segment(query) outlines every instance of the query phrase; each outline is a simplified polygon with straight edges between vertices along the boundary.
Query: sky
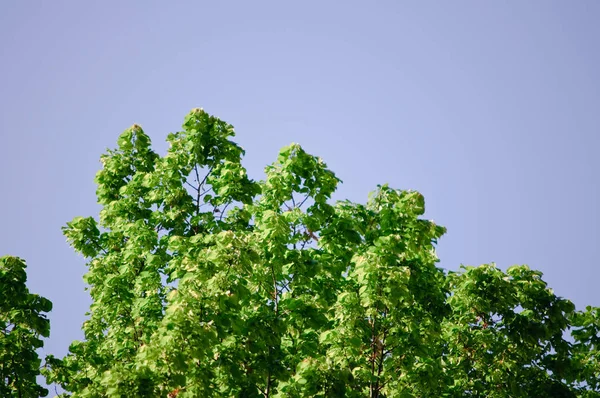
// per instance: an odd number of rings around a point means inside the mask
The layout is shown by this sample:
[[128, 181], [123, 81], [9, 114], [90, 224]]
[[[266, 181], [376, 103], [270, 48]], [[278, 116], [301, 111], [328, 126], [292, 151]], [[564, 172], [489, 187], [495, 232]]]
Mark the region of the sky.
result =
[[83, 338], [80, 328], [90, 303], [82, 278], [86, 261], [68, 246], [60, 228], [76, 216], [98, 216], [93, 177], [100, 168], [99, 155], [116, 146], [117, 135], [136, 122], [152, 137], [156, 151], [165, 153], [167, 133], [179, 131], [186, 113], [198, 106], [236, 126], [236, 141], [248, 151], [243, 162], [252, 178], [262, 179], [264, 166], [274, 161], [280, 148], [295, 141], [310, 153], [320, 156], [343, 182], [334, 198], [364, 202], [378, 184], [420, 191], [426, 198], [426, 216], [449, 229], [437, 247], [441, 267], [455, 271], [459, 266], [495, 262], [502, 268], [522, 263], [539, 270], [557, 295], [571, 299], [581, 310], [587, 305], [600, 306], [599, 238], [600, 104], [600, 2], [595, 0], [563, 1], [329, 1], [118, 2], [42, 1], [1, 1], [0, 7], [0, 255], [22, 256], [28, 263], [28, 288], [52, 300], [51, 333], [43, 352], [63, 356], [72, 340]]

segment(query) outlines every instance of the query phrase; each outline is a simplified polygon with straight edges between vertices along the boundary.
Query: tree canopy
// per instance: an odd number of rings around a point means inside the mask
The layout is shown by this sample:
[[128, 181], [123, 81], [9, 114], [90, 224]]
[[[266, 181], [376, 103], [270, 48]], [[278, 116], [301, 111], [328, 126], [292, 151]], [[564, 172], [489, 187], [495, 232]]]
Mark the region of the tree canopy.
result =
[[10, 256], [0, 257], [0, 397], [40, 397], [48, 395], [48, 390], [37, 384], [37, 377], [40, 373], [41, 360], [35, 350], [43, 346], [41, 338], [49, 336], [50, 325], [45, 313], [49, 312], [53, 308], [50, 301], [38, 295], [30, 293], [26, 285], [27, 276], [25, 262], [19, 258]]
[[556, 296], [543, 280], [541, 273], [521, 264], [502, 271], [492, 263], [451, 272], [440, 268], [434, 247], [446, 229], [422, 217], [426, 206], [422, 194], [379, 185], [364, 204], [330, 200], [340, 181], [321, 159], [305, 152], [297, 143], [283, 148], [260, 182], [250, 178], [242, 164], [243, 149], [233, 141], [233, 126], [196, 108], [186, 116], [182, 131], [168, 135], [169, 149], [163, 157], [152, 150], [150, 138], [135, 124], [118, 137], [118, 147], [101, 156], [102, 168], [96, 176], [99, 217], [76, 217], [64, 227], [64, 233], [75, 250], [87, 258], [86, 282], [93, 302], [83, 327], [85, 340], [73, 342], [64, 358], [47, 357], [44, 373], [49, 383], [58, 383], [71, 397], [381, 397], [600, 397], [600, 311], [594, 307], [578, 312], [569, 300]]

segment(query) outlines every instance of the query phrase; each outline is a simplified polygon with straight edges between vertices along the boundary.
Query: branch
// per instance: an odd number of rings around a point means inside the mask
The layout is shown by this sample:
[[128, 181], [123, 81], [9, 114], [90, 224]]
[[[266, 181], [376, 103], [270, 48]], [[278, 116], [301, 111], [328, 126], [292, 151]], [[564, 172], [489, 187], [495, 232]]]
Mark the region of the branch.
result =
[[271, 265], [271, 272], [273, 285], [274, 291], [273, 293], [275, 306], [275, 314], [277, 318], [278, 310], [278, 292], [277, 283], [274, 271], [274, 268], [272, 264]]
[[385, 342], [387, 335], [387, 329], [384, 329], [383, 336], [381, 340], [381, 354], [380, 361], [378, 367], [378, 375], [377, 373], [378, 382], [379, 384], [379, 379], [383, 370], [383, 363], [385, 358], [384, 354], [385, 350]]
[[310, 196], [310, 193], [307, 193], [307, 194], [300, 204], [299, 203], [298, 208], [300, 208], [306, 201]]
[[232, 202], [230, 202], [226, 204], [222, 210], [219, 218], [219, 221], [221, 221], [225, 213], [227, 208]]
[[[196, 189], [197, 194], [196, 198], [197, 204], [197, 214], [199, 214], [200, 210], [200, 199], [201, 193], [200, 195], [200, 190], [203, 184], [206, 179], [206, 176], [203, 181], [200, 183]], [[199, 176], [198, 167], [197, 163], [194, 167], [195, 172], [196, 176], [196, 181], [199, 182]]]
[[[211, 173], [214, 167], [215, 166], [211, 166], [208, 170], [206, 175], [205, 175], [203, 179], [199, 184], [199, 189], [202, 188], [208, 177]], [[197, 168], [197, 164], [195, 168], [197, 179], [199, 179], [198, 169]]]
[[209, 188], [201, 192], [201, 196], [211, 191], [212, 189], [212, 187]]
[[109, 253], [97, 242], [95, 241], [91, 242], [95, 245], [97, 249], [101, 251], [106, 255]]
[[195, 186], [187, 181], [184, 181], [184, 183], [191, 187], [193, 190], [197, 191], [198, 189], [199, 188]]
[[263, 389], [259, 386], [256, 386], [257, 388], [260, 392], [260, 393], [266, 397], [267, 397], [267, 395]]

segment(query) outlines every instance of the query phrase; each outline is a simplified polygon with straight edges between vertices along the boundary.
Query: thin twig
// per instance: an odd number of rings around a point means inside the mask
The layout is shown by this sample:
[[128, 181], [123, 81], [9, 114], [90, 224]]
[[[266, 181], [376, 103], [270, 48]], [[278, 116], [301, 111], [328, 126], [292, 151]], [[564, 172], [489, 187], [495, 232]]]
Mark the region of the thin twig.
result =
[[201, 192], [201, 196], [211, 191], [212, 190], [214, 189], [211, 187]]
[[300, 204], [298, 205], [299, 209], [306, 201], [310, 196], [310, 193], [307, 193], [307, 194]]
[[198, 188], [192, 184], [187, 181], [184, 181], [184, 183], [191, 187], [193, 190], [198, 191]]
[[[211, 166], [207, 172], [207, 173], [203, 179], [200, 183], [199, 185], [199, 189], [202, 188], [208, 177], [211, 173], [214, 167], [215, 166]], [[196, 173], [198, 179], [199, 177], [197, 169], [197, 165], [196, 168]]]
[[[196, 189], [197, 194], [196, 198], [197, 204], [197, 213], [195, 214], [199, 214], [200, 212], [200, 195], [201, 197], [200, 191], [203, 184], [205, 180], [204, 179], [202, 183], [199, 183], [198, 187]], [[199, 182], [199, 178], [198, 165], [196, 164], [194, 168], [196, 176], [196, 182]]]
[[222, 210], [219, 218], [219, 221], [221, 221], [225, 213], [227, 208], [232, 202], [230, 202], [226, 204]]

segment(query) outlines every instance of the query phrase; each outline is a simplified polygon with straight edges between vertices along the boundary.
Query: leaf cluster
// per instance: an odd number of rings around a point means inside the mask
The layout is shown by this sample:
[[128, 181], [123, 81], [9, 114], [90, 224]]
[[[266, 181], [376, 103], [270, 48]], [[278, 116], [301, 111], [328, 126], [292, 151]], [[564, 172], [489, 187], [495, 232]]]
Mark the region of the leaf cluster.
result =
[[43, 345], [41, 338], [49, 336], [50, 325], [45, 313], [51, 311], [52, 305], [50, 301], [38, 295], [30, 293], [26, 285], [26, 263], [19, 257], [5, 256], [0, 258], [0, 397], [39, 397], [48, 395], [48, 390], [39, 385], [36, 379], [40, 372], [41, 361], [36, 350]]

